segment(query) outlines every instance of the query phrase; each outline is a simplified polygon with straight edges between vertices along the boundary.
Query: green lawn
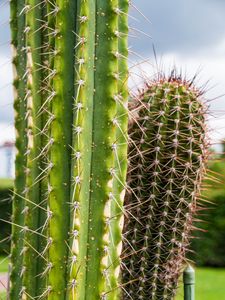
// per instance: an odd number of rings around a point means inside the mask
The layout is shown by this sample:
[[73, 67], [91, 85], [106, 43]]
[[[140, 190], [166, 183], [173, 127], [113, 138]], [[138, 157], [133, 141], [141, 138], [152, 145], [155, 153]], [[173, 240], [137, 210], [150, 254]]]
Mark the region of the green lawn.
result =
[[[7, 258], [4, 256], [0, 256], [0, 273], [4, 273], [8, 271], [8, 258]], [[5, 300], [6, 298], [6, 293], [4, 292], [0, 292], [0, 300]]]
[[0, 273], [3, 273], [8, 271], [8, 258], [4, 257], [5, 256], [0, 256]]
[[[225, 298], [225, 269], [205, 268], [198, 268], [196, 271], [196, 300], [224, 300]], [[181, 288], [176, 299], [177, 300], [183, 300], [182, 292], [182, 288]]]
[[0, 189], [13, 188], [13, 179], [3, 178], [1, 178], [0, 181]]

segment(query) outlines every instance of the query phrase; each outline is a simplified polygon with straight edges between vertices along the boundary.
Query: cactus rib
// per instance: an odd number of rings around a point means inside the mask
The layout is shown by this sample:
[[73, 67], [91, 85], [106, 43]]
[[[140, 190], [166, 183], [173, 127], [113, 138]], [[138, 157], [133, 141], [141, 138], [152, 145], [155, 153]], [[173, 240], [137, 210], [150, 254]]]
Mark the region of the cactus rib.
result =
[[[94, 82], [95, 38], [95, 22], [96, 4], [90, 0], [86, 2], [79, 1], [77, 8], [78, 19], [76, 24], [77, 28], [77, 36], [75, 50], [75, 55], [76, 59], [75, 64], [76, 73], [75, 82], [75, 98], [74, 109], [73, 132], [73, 157], [72, 182], [71, 203], [72, 211], [70, 229], [70, 238], [71, 254], [69, 258], [69, 292], [68, 290], [69, 299], [74, 299], [76, 294], [79, 299], [84, 299], [85, 291], [85, 287], [82, 283], [86, 281], [86, 264], [89, 218], [89, 206], [90, 180], [83, 180], [91, 177], [91, 167], [92, 145], [93, 117], [94, 104], [93, 100], [94, 96]], [[79, 238], [79, 247], [78, 245]]]
[[49, 250], [49, 265], [52, 266], [49, 270], [49, 286], [48, 288], [49, 292], [48, 299], [60, 300], [65, 299], [65, 291], [67, 287], [66, 280], [68, 249], [66, 242], [68, 238], [69, 224], [70, 179], [71, 165], [70, 161], [72, 138], [71, 130], [72, 128], [72, 102], [74, 94], [74, 52], [75, 36], [72, 30], [75, 28], [76, 8], [74, 1], [63, 1], [57, 0], [55, 3], [58, 10], [55, 19], [55, 47], [54, 68], [56, 71], [53, 82], [53, 86], [54, 96], [51, 104], [51, 108], [54, 119], [51, 124], [51, 137], [53, 140], [50, 151], [50, 162], [51, 168], [49, 178], [50, 191], [49, 200], [49, 208], [52, 215], [49, 222], [49, 235], [52, 240]]
[[113, 122], [116, 126], [116, 140], [113, 146], [114, 154], [114, 165], [115, 175], [113, 179], [113, 190], [112, 194], [113, 196], [110, 203], [110, 208], [109, 231], [110, 229], [109, 243], [108, 280], [110, 283], [107, 288], [108, 292], [108, 299], [113, 300], [118, 299], [120, 292], [120, 258], [122, 247], [122, 239], [123, 217], [124, 213], [123, 208], [123, 203], [125, 194], [126, 186], [127, 162], [127, 154], [128, 136], [127, 132], [128, 124], [128, 109], [127, 105], [128, 99], [128, 91], [127, 87], [128, 77], [128, 69], [126, 57], [128, 56], [128, 17], [129, 1], [119, 0], [118, 11], [118, 51], [119, 55], [118, 66], [118, 92], [119, 98], [117, 102], [117, 112]]

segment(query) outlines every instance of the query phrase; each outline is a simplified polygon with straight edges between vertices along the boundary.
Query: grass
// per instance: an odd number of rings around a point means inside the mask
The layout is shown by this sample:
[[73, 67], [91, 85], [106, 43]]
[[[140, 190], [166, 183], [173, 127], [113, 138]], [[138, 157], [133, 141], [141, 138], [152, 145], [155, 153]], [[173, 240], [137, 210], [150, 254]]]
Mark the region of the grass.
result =
[[[225, 299], [224, 293], [225, 273], [225, 269], [207, 268], [198, 268], [196, 271], [196, 300], [220, 300]], [[181, 287], [176, 298], [176, 300], [183, 300], [183, 294], [182, 287]]]
[[0, 300], [6, 300], [6, 293], [4, 292], [2, 293], [0, 293]]
[[[0, 273], [4, 273], [8, 272], [8, 262], [9, 262], [8, 258], [7, 258], [4, 256], [0, 256]], [[6, 298], [6, 293], [4, 292], [0, 292], [0, 300], [5, 300]]]
[[7, 258], [4, 256], [0, 256], [0, 273], [4, 273], [8, 271], [8, 258]]
[[13, 179], [4, 178], [0, 178], [0, 190], [8, 189], [10, 189], [8, 188], [13, 189]]

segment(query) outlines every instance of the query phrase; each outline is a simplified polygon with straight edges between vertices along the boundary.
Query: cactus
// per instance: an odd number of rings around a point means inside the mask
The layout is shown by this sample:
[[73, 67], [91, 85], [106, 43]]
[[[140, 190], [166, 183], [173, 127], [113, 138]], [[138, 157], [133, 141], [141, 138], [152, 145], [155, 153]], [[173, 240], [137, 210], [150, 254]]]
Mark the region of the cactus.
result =
[[128, 172], [128, 179], [129, 191], [126, 195], [125, 202], [127, 212], [125, 219], [122, 264], [123, 268], [122, 273], [123, 295], [122, 299], [173, 299], [176, 291], [178, 281], [188, 248], [193, 218], [197, 209], [201, 181], [205, 171], [205, 163], [207, 155], [208, 144], [205, 119], [206, 106], [202, 98], [202, 92], [195, 88], [192, 81], [182, 80], [180, 76], [173, 73], [169, 79], [161, 75], [157, 80], [147, 83], [143, 91], [138, 94], [131, 103], [131, 118], [129, 133], [132, 140], [129, 149], [129, 158], [130, 164]]
[[128, 0], [96, 1], [61, 1], [20, 0], [11, 2], [11, 14], [12, 42], [17, 50], [16, 58], [14, 62], [17, 72], [18, 82], [15, 87], [20, 98], [14, 105], [17, 112], [16, 125], [18, 131], [16, 172], [22, 177], [21, 182], [17, 174], [15, 187], [12, 243], [12, 264], [10, 297], [15, 300], [24, 299], [117, 299], [119, 288], [118, 280], [122, 234], [121, 218], [126, 175], [127, 137], [127, 39], [128, 31], [127, 20]]
[[[68, 1], [11, 0], [11, 16], [12, 42], [14, 50], [15, 82], [15, 123], [18, 134], [16, 144], [17, 148], [15, 189], [13, 205], [13, 217], [10, 297], [14, 300], [27, 299], [70, 300], [100, 299], [104, 300], [133, 299], [172, 299], [175, 294], [178, 279], [188, 246], [202, 178], [204, 174], [208, 143], [206, 138], [205, 113], [206, 108], [201, 98], [203, 93], [194, 87], [193, 83], [174, 75], [167, 79], [162, 76], [156, 81], [147, 83], [145, 88], [130, 104], [130, 112], [127, 106], [128, 94], [127, 82], [128, 76], [127, 60], [128, 14], [129, 0], [86, 0]], [[127, 173], [127, 153], [128, 143], [130, 165]], [[128, 113], [131, 119], [128, 136]]]

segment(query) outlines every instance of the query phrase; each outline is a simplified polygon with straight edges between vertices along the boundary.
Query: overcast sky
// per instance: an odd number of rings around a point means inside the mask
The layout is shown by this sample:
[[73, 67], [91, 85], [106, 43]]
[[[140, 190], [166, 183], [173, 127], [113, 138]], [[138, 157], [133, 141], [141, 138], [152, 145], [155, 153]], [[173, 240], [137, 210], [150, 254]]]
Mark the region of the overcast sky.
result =
[[[154, 44], [157, 54], [157, 58], [163, 65], [166, 71], [175, 64], [184, 71], [191, 77], [200, 69], [199, 82], [200, 85], [210, 79], [209, 87], [213, 88], [207, 93], [207, 97], [211, 99], [225, 93], [225, 0], [133, 0], [133, 6], [130, 11], [131, 16], [130, 21], [131, 30], [130, 31], [130, 49], [132, 54], [130, 58], [130, 65], [138, 63], [138, 67], [130, 69], [132, 74], [131, 87], [136, 86], [142, 79], [153, 74], [156, 70], [152, 66], [155, 62], [152, 49]], [[0, 124], [1, 135], [4, 127], [9, 129], [13, 122], [12, 93], [11, 83], [12, 81], [9, 44], [10, 36], [8, 23], [9, 15], [9, 10], [8, 1], [0, 0], [0, 66], [1, 70], [0, 75]], [[214, 126], [213, 140], [225, 137], [225, 120], [224, 116], [225, 110], [225, 97], [219, 99], [211, 102], [211, 113], [216, 117], [210, 123]]]

